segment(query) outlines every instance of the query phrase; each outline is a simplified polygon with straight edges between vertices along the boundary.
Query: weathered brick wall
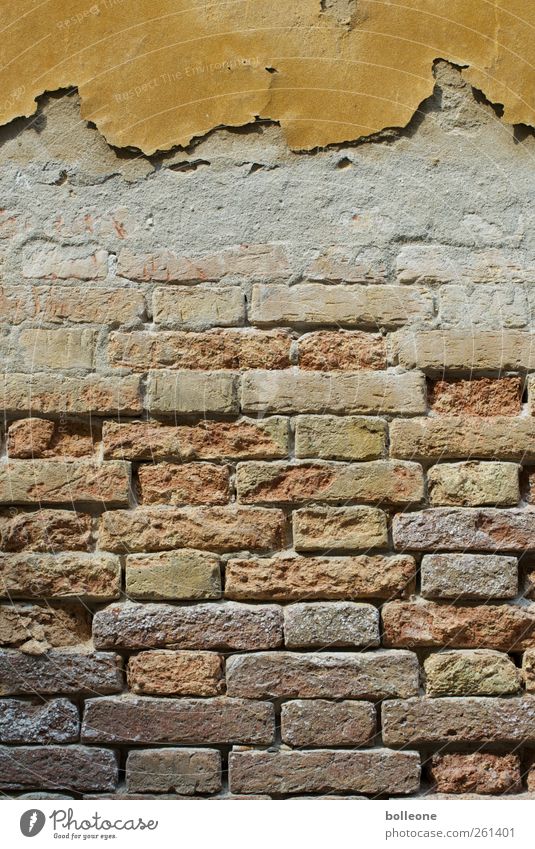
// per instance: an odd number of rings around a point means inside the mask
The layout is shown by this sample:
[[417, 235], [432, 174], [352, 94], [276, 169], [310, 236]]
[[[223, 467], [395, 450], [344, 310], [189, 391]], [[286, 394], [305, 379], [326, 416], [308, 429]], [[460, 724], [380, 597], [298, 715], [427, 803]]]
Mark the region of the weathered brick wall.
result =
[[[405, 149], [366, 148], [359, 163], [368, 175], [347, 177], [346, 161], [328, 152], [306, 165], [309, 182], [279, 183], [290, 213], [263, 207], [260, 239], [255, 214], [239, 230], [234, 210], [228, 228], [199, 236], [168, 188], [180, 175], [162, 166], [156, 176], [99, 180], [75, 169], [57, 182], [54, 169], [2, 165], [16, 187], [2, 218], [1, 348], [3, 356], [4, 453], [0, 467], [0, 789], [7, 797], [38, 793], [125, 798], [341, 796], [518, 795], [528, 798], [535, 785], [531, 764], [535, 740], [535, 631], [534, 580], [535, 370], [532, 324], [535, 255], [519, 234], [529, 220], [529, 198], [521, 202], [522, 155], [509, 139], [502, 158], [517, 169], [516, 187], [491, 195], [492, 178], [472, 164], [487, 193], [486, 228], [476, 219], [476, 195], [457, 193], [458, 209], [421, 230], [417, 204], [404, 220], [399, 202], [407, 188], [377, 189], [377, 157], [408, 156]], [[290, 228], [297, 209], [306, 210], [322, 173], [326, 198], [377, 190], [371, 224], [361, 209], [336, 241], [319, 226], [306, 243]], [[219, 165], [220, 187], [201, 174], [180, 185], [188, 203], [209, 186], [211, 216], [223, 196], [230, 200], [237, 177], [228, 164]], [[454, 173], [444, 174], [442, 203], [468, 179], [464, 152]], [[433, 155], [447, 125], [417, 144], [422, 160]], [[474, 118], [450, 127], [453, 150], [472, 132]], [[458, 221], [469, 222], [475, 244], [455, 231]], [[263, 202], [274, 198], [273, 182], [267, 182]], [[415, 194], [431, 203], [427, 184]], [[287, 174], [305, 168], [297, 156]]]

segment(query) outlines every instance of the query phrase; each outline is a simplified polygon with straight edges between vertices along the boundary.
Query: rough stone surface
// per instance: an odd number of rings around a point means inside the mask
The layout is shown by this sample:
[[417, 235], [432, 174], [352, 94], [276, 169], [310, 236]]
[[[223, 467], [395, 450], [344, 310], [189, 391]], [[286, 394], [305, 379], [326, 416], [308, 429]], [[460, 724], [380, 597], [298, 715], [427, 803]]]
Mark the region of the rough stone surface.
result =
[[[144, 460], [159, 461], [174, 457], [183, 461], [196, 459], [211, 460], [223, 458], [232, 459], [254, 458], [261, 459], [275, 459], [285, 457], [288, 452], [288, 421], [282, 417], [272, 417], [264, 420], [242, 419], [235, 422], [202, 421], [197, 425], [165, 426], [156, 421], [123, 423], [109, 421], [104, 423], [103, 432], [104, 451], [106, 459]], [[373, 452], [373, 447], [363, 449]]]
[[221, 755], [219, 751], [196, 749], [166, 749], [164, 750], [137, 750], [129, 753], [126, 765], [126, 785], [129, 793], [143, 793], [147, 792], [164, 793], [177, 793], [182, 795], [209, 794], [218, 792], [221, 788]]
[[76, 746], [63, 747], [55, 746], [21, 746], [14, 749], [3, 746], [0, 749], [0, 787], [4, 790], [26, 790], [36, 787], [54, 790], [64, 790], [76, 792], [113, 792], [117, 785], [118, 773], [117, 757], [113, 751], [94, 747]]
[[51, 650], [39, 655], [33, 655], [10, 649], [0, 650], [0, 695], [62, 694], [71, 696], [84, 695], [109, 694], [119, 692], [123, 685], [122, 662], [120, 656], [110, 653]]
[[90, 639], [91, 633], [89, 618], [82, 605], [63, 607], [46, 605], [16, 604], [0, 604], [0, 646], [17, 647], [32, 654], [40, 654], [48, 648], [77, 645]]
[[228, 503], [230, 495], [229, 488], [229, 468], [211, 463], [188, 463], [180, 465], [169, 463], [140, 466], [138, 477], [141, 501], [145, 504], [168, 504], [176, 506], [182, 505], [221, 504]]
[[522, 676], [527, 692], [531, 693], [535, 693], [535, 650], [529, 649], [523, 653], [522, 668]]
[[503, 510], [495, 509], [459, 509], [438, 508], [421, 512], [401, 514], [394, 517], [393, 524], [394, 544], [397, 550], [411, 549], [420, 551], [440, 549], [448, 549], [456, 551], [482, 551], [493, 552], [499, 550], [522, 553], [527, 550], [535, 550], [535, 511], [518, 509]]
[[118, 556], [102, 553], [95, 554], [77, 553], [44, 554], [0, 554], [0, 598], [15, 598], [40, 599], [46, 598], [79, 599], [88, 602], [108, 601], [119, 598], [121, 586], [121, 568]]
[[515, 416], [520, 413], [522, 388], [522, 381], [520, 377], [507, 377], [503, 378], [481, 378], [452, 381], [448, 380], [437, 381], [431, 385], [429, 393], [429, 404], [434, 413], [445, 415], [490, 416]]
[[55, 422], [51, 420], [39, 418], [27, 418], [13, 422], [9, 427], [7, 437], [7, 451], [9, 458], [22, 459], [37, 459], [53, 457], [72, 458], [82, 458], [94, 455], [99, 435], [99, 426], [93, 423], [88, 425], [83, 422], [76, 421], [70, 422]]
[[344, 416], [297, 416], [295, 420], [295, 452], [297, 458], [315, 458], [352, 461], [357, 460], [371, 460], [380, 458], [384, 454], [386, 446], [387, 424], [384, 420], [374, 417]]
[[420, 773], [420, 758], [416, 752], [393, 752], [382, 748], [371, 752], [348, 752], [321, 750], [314, 752], [234, 752], [230, 754], [230, 784], [232, 792], [259, 792], [259, 788], [275, 794], [317, 793], [353, 791], [372, 795], [388, 793], [407, 794], [415, 791], [419, 785]]
[[65, 699], [57, 699], [43, 703], [39, 701], [34, 702], [10, 699], [0, 699], [0, 744], [52, 744], [71, 743], [77, 741], [79, 734], [79, 722], [78, 711], [75, 705]]
[[422, 375], [416, 372], [396, 373], [392, 372], [364, 371], [353, 373], [329, 372], [300, 372], [296, 368], [283, 371], [251, 371], [245, 374], [242, 383], [242, 408], [248, 414], [296, 414], [300, 413], [321, 414], [329, 413], [340, 414], [387, 414], [416, 415], [425, 413], [425, 383]]
[[184, 414], [236, 414], [238, 410], [238, 402], [236, 394], [236, 373], [226, 371], [213, 371], [160, 370], [150, 372], [148, 379], [148, 392], [147, 407], [151, 414], [179, 413]]
[[126, 592], [131, 599], [186, 599], [218, 599], [222, 594], [219, 561], [217, 557], [206, 552], [185, 549], [151, 554], [135, 554], [126, 556]]
[[286, 557], [242, 560], [234, 559], [228, 560], [226, 568], [225, 597], [240, 600], [298, 601], [305, 599], [343, 599], [376, 598], [387, 599], [408, 593], [413, 585], [416, 572], [416, 564], [412, 557], [402, 556], [359, 555], [350, 557]]
[[338, 550], [384, 548], [388, 547], [388, 537], [387, 518], [384, 512], [376, 508], [358, 506], [342, 508], [305, 508], [293, 512], [293, 536], [295, 549], [299, 551], [311, 551], [319, 549]]
[[283, 743], [298, 748], [322, 748], [326, 746], [373, 746], [376, 729], [376, 714], [374, 705], [368, 702], [350, 701], [333, 702], [322, 699], [314, 700], [296, 700], [283, 703], [281, 711], [281, 732]]
[[392, 457], [414, 460], [495, 459], [505, 461], [533, 462], [535, 458], [534, 440], [535, 436], [535, 419], [529, 418], [498, 416], [494, 418], [456, 416], [396, 420], [390, 425], [390, 452]]
[[474, 753], [472, 754], [455, 754], [435, 755], [432, 759], [430, 769], [430, 777], [437, 791], [441, 793], [462, 793], [499, 794], [521, 792], [522, 786], [519, 757], [513, 754], [503, 755], [498, 755], [487, 753]]
[[374, 651], [359, 653], [338, 653], [324, 652], [313, 654], [281, 652], [269, 652], [246, 655], [234, 655], [227, 660], [227, 694], [231, 696], [253, 699], [282, 698], [325, 698], [378, 700], [385, 698], [407, 698], [418, 693], [418, 664], [416, 655], [408, 651]]
[[274, 605], [255, 606], [235, 603], [222, 603], [203, 604], [181, 607], [162, 604], [138, 604], [129, 603], [110, 606], [96, 613], [93, 620], [93, 640], [99, 649], [121, 648], [130, 649], [159, 648], [173, 645], [185, 649], [258, 650], [278, 647], [282, 642], [282, 610]]
[[284, 608], [284, 623], [285, 645], [289, 648], [374, 648], [380, 644], [379, 625], [379, 611], [371, 605], [348, 602], [312, 603], [292, 604]]
[[108, 359], [112, 366], [144, 372], [149, 368], [198, 369], [235, 369], [266, 368], [283, 369], [289, 366], [289, 358], [291, 337], [285, 331], [248, 332], [214, 330], [203, 333], [180, 332], [152, 333], [144, 332], [112, 333], [108, 348]]
[[88, 514], [65, 510], [44, 509], [34, 512], [15, 512], [9, 511], [0, 515], [0, 546], [3, 551], [12, 552], [61, 552], [65, 550], [78, 551], [86, 551], [90, 548], [91, 528], [91, 518]]
[[131, 691], [138, 694], [190, 696], [218, 696], [224, 691], [224, 664], [222, 656], [215, 653], [205, 652], [157, 650], [137, 653], [129, 658], [127, 670], [128, 686]]
[[432, 554], [423, 556], [421, 564], [421, 594], [427, 599], [477, 599], [485, 601], [494, 598], [514, 598], [518, 593], [518, 563], [516, 558], [498, 555], [460, 554]]
[[[387, 365], [385, 339], [379, 334], [364, 333], [357, 331], [352, 332], [340, 331], [319, 331], [301, 336], [298, 346], [298, 361], [301, 369], [325, 371], [337, 370], [378, 369], [385, 369]], [[267, 367], [263, 365], [257, 367]]]
[[232, 743], [268, 745], [274, 741], [274, 707], [269, 703], [230, 698], [198, 699], [171, 699], [127, 696], [117, 697], [105, 697], [86, 701], [81, 734], [83, 742], [127, 743], [144, 743], [225, 744]]
[[470, 607], [458, 607], [418, 601], [394, 601], [384, 605], [382, 612], [385, 646], [407, 647], [494, 648], [505, 652], [518, 651], [535, 646], [535, 605], [523, 607], [508, 604], [498, 605], [481, 605]]
[[460, 698], [393, 700], [385, 701], [382, 706], [383, 741], [389, 746], [415, 746], [431, 744], [438, 745], [472, 743], [483, 744], [499, 742], [506, 744], [531, 744], [535, 739], [535, 700], [531, 697], [505, 699], [483, 698]]
[[521, 673], [508, 655], [495, 651], [482, 649], [470, 651], [447, 651], [430, 655], [424, 662], [426, 695], [434, 697], [447, 696], [501, 696], [517, 694], [521, 684]]
[[99, 546], [109, 551], [120, 553], [169, 550], [184, 547], [215, 551], [233, 551], [246, 549], [269, 550], [281, 546], [283, 530], [283, 514], [278, 510], [233, 506], [229, 507], [208, 507], [173, 509], [143, 508], [132, 511], [116, 511], [104, 513], [101, 519], [99, 535]]
[[519, 469], [517, 465], [508, 463], [470, 461], [456, 464], [441, 464], [433, 466], [427, 474], [430, 503], [434, 506], [516, 506], [520, 500], [519, 479]]
[[291, 503], [307, 501], [334, 501], [355, 500], [393, 504], [403, 504], [422, 501], [424, 493], [423, 471], [418, 464], [378, 460], [361, 464], [302, 463], [298, 464], [254, 462], [238, 464], [236, 477], [238, 498], [241, 503]]
[[405, 368], [415, 368], [420, 369], [432, 375], [442, 375], [446, 370], [450, 373], [469, 373], [487, 371], [529, 370], [535, 367], [535, 351], [533, 347], [533, 339], [531, 333], [501, 328], [497, 332], [473, 328], [468, 334], [466, 330], [442, 329], [421, 331], [417, 333], [401, 330], [390, 336], [390, 341], [395, 361]]
[[128, 505], [130, 493], [130, 465], [119, 460], [100, 464], [69, 462], [50, 460], [13, 460], [0, 466], [0, 504], [69, 504], [78, 502], [124, 506]]

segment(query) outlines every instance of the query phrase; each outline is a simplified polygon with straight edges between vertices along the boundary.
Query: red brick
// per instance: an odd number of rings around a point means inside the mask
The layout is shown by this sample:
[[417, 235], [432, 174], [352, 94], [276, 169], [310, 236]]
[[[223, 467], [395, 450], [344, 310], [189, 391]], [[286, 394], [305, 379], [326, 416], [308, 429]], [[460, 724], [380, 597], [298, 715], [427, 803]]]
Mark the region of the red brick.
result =
[[517, 416], [521, 410], [522, 381], [520, 377], [505, 377], [503, 378], [478, 378], [462, 380], [442, 380], [429, 384], [429, 402], [433, 412], [444, 415], [489, 416]]
[[460, 793], [499, 794], [521, 792], [522, 788], [519, 757], [513, 754], [499, 755], [486, 753], [462, 754], [458, 753], [435, 755], [432, 759], [430, 767], [430, 777], [438, 793]]
[[382, 610], [385, 645], [397, 647], [411, 647], [486, 648], [504, 651], [518, 651], [535, 646], [535, 605], [523, 607], [506, 604], [500, 605], [483, 605], [471, 607], [461, 607], [435, 604], [431, 602], [394, 601], [384, 605]]
[[[317, 331], [300, 337], [298, 344], [298, 362], [301, 369], [325, 371], [369, 369], [386, 369], [387, 365], [385, 339], [379, 334], [366, 333], [361, 331]], [[256, 368], [267, 368], [265, 365], [250, 366]]]
[[221, 655], [210, 652], [152, 650], [139, 653], [129, 658], [127, 672], [129, 689], [138, 694], [188, 696], [218, 696], [224, 691], [224, 661]]
[[154, 464], [139, 467], [138, 474], [141, 499], [144, 504], [192, 505], [211, 504], [219, 505], [228, 503], [230, 495], [229, 488], [229, 467], [206, 463], [193, 463], [177, 465], [171, 463]]
[[0, 516], [0, 548], [5, 551], [16, 552], [26, 551], [45, 552], [59, 552], [64, 550], [85, 551], [90, 549], [92, 520], [88, 514], [65, 510], [44, 509], [33, 512], [17, 512], [13, 515], [10, 511]]

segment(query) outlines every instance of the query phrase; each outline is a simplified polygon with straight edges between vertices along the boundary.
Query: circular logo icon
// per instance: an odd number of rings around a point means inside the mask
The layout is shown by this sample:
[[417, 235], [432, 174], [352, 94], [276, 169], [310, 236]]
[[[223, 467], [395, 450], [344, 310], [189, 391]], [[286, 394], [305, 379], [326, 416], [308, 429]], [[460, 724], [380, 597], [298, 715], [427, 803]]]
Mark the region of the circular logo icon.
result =
[[23, 835], [27, 837], [33, 837], [40, 833], [44, 826], [46, 821], [45, 813], [37, 809], [32, 809], [23, 813], [20, 819], [20, 829]]

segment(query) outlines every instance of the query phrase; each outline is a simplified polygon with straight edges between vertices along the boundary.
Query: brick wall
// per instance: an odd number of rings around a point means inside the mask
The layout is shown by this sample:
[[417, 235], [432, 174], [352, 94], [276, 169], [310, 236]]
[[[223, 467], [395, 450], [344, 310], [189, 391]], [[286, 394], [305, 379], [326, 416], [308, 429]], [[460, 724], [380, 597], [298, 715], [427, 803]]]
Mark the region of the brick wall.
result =
[[232, 247], [195, 257], [164, 249], [154, 253], [123, 249], [112, 263], [105, 249], [30, 244], [22, 253], [19, 282], [3, 285], [5, 453], [1, 463], [0, 788], [7, 795], [54, 793], [79, 796], [150, 797], [415, 796], [419, 794], [526, 794], [535, 784], [530, 768], [535, 736], [535, 614], [532, 572], [535, 532], [532, 486], [535, 479], [534, 358], [529, 320], [533, 292], [529, 282], [503, 283], [468, 253], [460, 259], [453, 284], [438, 246], [403, 247], [391, 273], [378, 262], [363, 269], [324, 256], [305, 268], [293, 264], [284, 243]]
[[0, 349], [1, 357], [0, 564], [0, 799], [23, 796], [211, 798], [513, 796], [530, 799], [535, 791], [535, 345], [535, 244], [533, 140], [525, 129], [507, 127], [450, 65], [436, 64], [437, 89], [405, 131], [368, 144], [293, 155], [275, 125], [215, 132], [194, 146], [149, 158], [111, 148], [81, 117], [76, 97], [57, 94], [41, 100], [37, 117], [0, 130]]

